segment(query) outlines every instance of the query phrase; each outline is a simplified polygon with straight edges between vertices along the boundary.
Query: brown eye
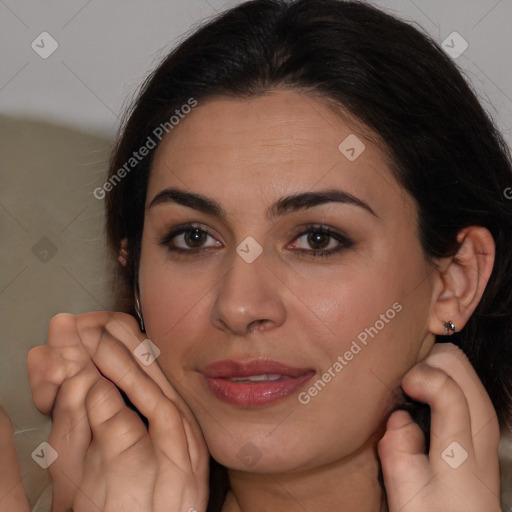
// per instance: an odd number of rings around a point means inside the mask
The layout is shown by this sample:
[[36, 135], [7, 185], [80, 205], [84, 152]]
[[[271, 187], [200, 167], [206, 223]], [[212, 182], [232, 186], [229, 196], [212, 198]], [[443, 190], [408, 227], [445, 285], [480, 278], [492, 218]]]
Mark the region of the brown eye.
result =
[[160, 240], [160, 244], [172, 252], [189, 253], [197, 253], [204, 250], [224, 247], [223, 245], [212, 236], [207, 230], [195, 225], [185, 225], [172, 230]]
[[194, 247], [194, 248], [202, 246], [205, 242], [208, 236], [206, 232], [202, 230], [197, 228], [198, 229], [189, 230], [184, 233], [184, 239], [186, 243], [189, 247]]
[[353, 242], [345, 235], [338, 231], [326, 226], [312, 226], [299, 234], [291, 245], [291, 248], [306, 256], [319, 257], [326, 257], [340, 252], [353, 246]]
[[311, 247], [316, 250], [322, 250], [326, 248], [329, 244], [331, 236], [326, 233], [319, 231], [311, 231], [308, 235], [307, 240]]

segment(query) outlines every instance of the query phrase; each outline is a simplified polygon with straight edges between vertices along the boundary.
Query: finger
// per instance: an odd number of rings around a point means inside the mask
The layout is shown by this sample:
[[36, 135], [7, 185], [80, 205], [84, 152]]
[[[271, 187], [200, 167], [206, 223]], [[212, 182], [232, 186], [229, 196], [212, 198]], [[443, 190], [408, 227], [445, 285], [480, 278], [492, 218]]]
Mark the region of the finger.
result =
[[[30, 365], [29, 374], [32, 380], [32, 386], [36, 401], [42, 395], [40, 407], [47, 412], [51, 409], [49, 397], [54, 397], [59, 386], [64, 380], [76, 374], [88, 361], [96, 351], [100, 344], [114, 340], [118, 343], [128, 348], [131, 353], [146, 339], [146, 335], [140, 331], [137, 321], [130, 315], [123, 313], [103, 311], [75, 316], [63, 313], [54, 316], [50, 323], [48, 339], [48, 345], [44, 347], [37, 347], [29, 353]], [[181, 398], [171, 386], [157, 365], [146, 366], [137, 358], [137, 362], [159, 385], [166, 395], [177, 402], [181, 402]]]
[[[155, 451], [160, 467], [168, 467], [169, 461], [187, 476], [191, 472], [196, 476], [203, 476], [207, 475], [209, 464], [209, 453], [204, 438], [196, 436], [186, 419], [180, 418], [182, 424], [177, 426], [176, 414], [177, 410], [174, 404], [166, 399], [152, 414], [148, 414], [149, 422], [149, 434], [152, 442], [156, 449]], [[183, 436], [176, 433], [182, 430]], [[178, 444], [184, 442], [182, 449]]]
[[102, 340], [104, 334], [108, 334], [113, 339], [115, 339], [131, 350], [135, 349], [147, 336], [139, 330], [139, 326], [135, 318], [130, 315], [124, 313], [105, 311], [93, 313], [84, 314], [77, 317], [77, 329], [80, 337], [80, 341], [90, 356], [95, 352], [98, 345]]
[[[208, 453], [202, 432], [195, 418], [186, 403], [174, 389], [157, 364], [145, 366], [139, 358], [133, 356], [134, 351], [140, 344], [140, 337], [146, 337], [142, 332], [138, 338], [125, 336], [122, 343], [112, 335], [113, 330], [107, 326], [98, 345], [87, 347], [91, 352], [91, 357], [102, 373], [119, 387], [124, 390], [137, 409], [156, 427], [155, 421], [159, 421], [160, 415], [164, 415], [165, 419], [162, 423], [165, 434], [158, 439], [167, 439], [168, 449], [184, 457], [187, 452], [191, 465], [199, 471], [202, 471], [208, 458]], [[133, 316], [128, 319], [122, 318], [125, 328], [132, 327], [129, 322], [134, 322], [138, 325]], [[164, 395], [163, 397], [158, 393], [153, 395], [154, 382]], [[146, 396], [152, 397], [156, 395], [160, 399], [153, 405], [153, 398], [147, 399]], [[178, 453], [175, 446], [169, 446], [169, 439], [180, 447]], [[169, 427], [174, 431], [172, 437], [166, 437]], [[188, 452], [180, 450], [188, 445]], [[156, 434], [161, 429], [157, 428], [153, 430]], [[128, 373], [128, 369], [133, 369], [133, 374]]]
[[25, 512], [29, 512], [29, 505], [23, 485], [17, 452], [13, 440], [13, 428], [11, 420], [5, 411], [0, 406], [0, 452], [2, 455], [2, 463], [0, 466], [0, 512], [8, 511]]
[[191, 411], [181, 397], [174, 389], [156, 364], [146, 365], [138, 358], [133, 356], [135, 351], [147, 336], [138, 329], [138, 323], [132, 316], [120, 313], [104, 312], [104, 328], [99, 329], [97, 319], [88, 315], [80, 315], [78, 329], [81, 334], [85, 348], [94, 362], [103, 374], [125, 392], [137, 409], [152, 423], [158, 420], [159, 414], [165, 414], [166, 422], [165, 427], [170, 427], [174, 434], [170, 438], [173, 443], [172, 449], [176, 458], [184, 463], [187, 459], [191, 460], [193, 465], [204, 466], [204, 460], [207, 450], [202, 433]]
[[[393, 412], [388, 420], [385, 433], [378, 445], [378, 452], [381, 459], [383, 470], [388, 477], [401, 476], [405, 473], [409, 473], [411, 466], [409, 457], [401, 458], [401, 455], [412, 456], [417, 456], [417, 460], [423, 460], [426, 464], [427, 458], [425, 455], [425, 442], [423, 433], [420, 428], [414, 421], [408, 412], [401, 410]], [[402, 466], [403, 460], [409, 465], [406, 469]]]
[[28, 377], [34, 403], [39, 410], [45, 414], [49, 414], [52, 408], [56, 394], [60, 385], [66, 378], [66, 370], [60, 359], [46, 346], [34, 347], [29, 351], [27, 359]]
[[[88, 501], [92, 501], [102, 509], [109, 509], [109, 500], [114, 510], [140, 510], [141, 503], [151, 503], [153, 499], [154, 485], [156, 477], [156, 466], [154, 458], [154, 450], [147, 430], [136, 413], [127, 408], [117, 388], [109, 381], [102, 377], [95, 384], [88, 393], [86, 400], [86, 407], [93, 438], [87, 457], [82, 496], [78, 498], [77, 506], [82, 502], [85, 508]], [[95, 472], [95, 467], [102, 470]]]
[[[103, 324], [98, 324], [97, 319], [88, 315], [81, 315], [78, 320], [78, 328], [82, 337], [82, 342], [90, 357], [93, 358], [98, 355], [98, 348], [112, 347], [112, 350], [116, 350], [115, 346], [119, 345], [127, 349], [138, 366], [156, 382], [167, 396], [176, 403], [180, 403], [182, 399], [171, 385], [157, 364], [151, 364], [146, 366], [139, 358], [134, 355], [135, 351], [143, 341], [147, 340], [147, 336], [139, 330], [137, 321], [132, 316], [121, 313], [104, 312]], [[98, 358], [96, 362], [100, 362]]]
[[391, 510], [400, 510], [417, 491], [418, 486], [422, 486], [424, 482], [428, 482], [430, 478], [430, 470], [428, 458], [425, 454], [425, 442], [423, 433], [418, 425], [414, 421], [408, 412], [399, 410], [391, 414], [386, 426], [386, 432], [378, 444], [378, 452], [381, 464], [385, 488], [388, 490], [388, 505]]
[[93, 357], [94, 362], [105, 376], [125, 392], [137, 409], [148, 419], [150, 427], [155, 423], [156, 433], [160, 432], [162, 423], [165, 423], [166, 431], [172, 430], [172, 435], [167, 442], [171, 442], [175, 460], [182, 466], [189, 464], [188, 442], [181, 412], [171, 400], [163, 394], [160, 388], [133, 359], [127, 348], [115, 342], [106, 334], [105, 341], [101, 343]]
[[[202, 433], [194, 417], [186, 404], [174, 390], [157, 365], [149, 367], [142, 364], [138, 358], [134, 358], [128, 346], [120, 344], [107, 329], [103, 334], [101, 341], [92, 357], [94, 362], [104, 375], [124, 391], [141, 414], [149, 420], [151, 438], [165, 455], [182, 467], [186, 464], [190, 465], [199, 472], [203, 471], [208, 461], [208, 453]], [[153, 380], [153, 375], [160, 381], [161, 385], [156, 384]], [[163, 392], [162, 387], [168, 392]], [[131, 347], [136, 345], [132, 342]]]
[[[166, 397], [173, 402], [179, 410], [181, 414], [187, 421], [194, 436], [203, 437], [196, 420], [187, 404], [173, 386], [157, 364], [144, 365], [142, 358], [134, 356], [135, 351], [141, 343], [140, 338], [144, 340], [148, 341], [144, 334], [140, 333], [139, 339], [124, 337], [121, 344], [118, 339], [111, 334], [110, 329], [106, 329], [102, 334], [101, 340], [96, 352], [92, 357], [103, 368], [103, 363], [107, 364], [113, 358], [119, 361], [123, 361], [121, 368], [129, 368], [133, 366], [133, 360], [137, 369], [142, 370], [144, 374], [149, 376], [152, 382], [156, 383]], [[130, 321], [136, 322], [134, 318], [130, 316]], [[125, 350], [119, 350], [120, 345]], [[129, 357], [125, 357], [128, 353]]]
[[144, 336], [138, 329], [138, 325], [134, 318], [126, 314], [103, 311], [76, 316], [64, 313], [58, 314], [51, 319], [48, 331], [47, 345], [30, 349], [27, 360], [29, 381], [35, 405], [45, 414], [49, 414], [59, 387], [65, 379], [76, 375], [88, 362], [90, 357], [83, 343], [83, 338], [90, 341], [91, 337], [99, 341], [102, 332], [106, 327], [117, 337], [121, 338], [124, 343], [130, 343], [132, 338], [136, 339], [132, 332], [137, 332], [144, 340]]
[[436, 344], [426, 360], [429, 365], [442, 370], [452, 378], [460, 387], [465, 395], [468, 404], [471, 421], [471, 430], [477, 458], [485, 457], [490, 454], [497, 453], [499, 441], [499, 426], [495, 410], [487, 392], [471, 364], [461, 349], [450, 343]]
[[419, 454], [425, 455], [425, 441], [423, 433], [421, 429], [414, 421], [408, 412], [403, 410], [399, 410], [392, 413], [387, 422], [386, 433], [383, 439], [385, 442], [385, 449], [388, 449], [394, 453], [399, 452], [407, 453], [412, 455]]
[[95, 382], [87, 395], [85, 404], [94, 442], [106, 462], [113, 460], [118, 456], [138, 443], [143, 444], [150, 439], [146, 428], [135, 412], [127, 408], [118, 390], [110, 381], [102, 377]]
[[76, 316], [62, 313], [54, 316], [51, 320], [49, 325], [47, 342], [46, 346], [36, 347], [30, 350], [27, 359], [29, 381], [35, 405], [45, 414], [49, 414], [59, 387], [65, 379], [71, 377], [80, 371], [90, 358], [80, 341], [76, 325]]
[[469, 407], [462, 389], [450, 376], [440, 369], [431, 366], [425, 362], [420, 362], [407, 373], [402, 381], [402, 388], [406, 394], [419, 401], [429, 404], [431, 409], [431, 440], [429, 458], [434, 467], [443, 467], [443, 452], [451, 447], [456, 449], [455, 455], [459, 458], [474, 455], [471, 433]]
[[54, 512], [69, 510], [72, 506], [83, 475], [83, 462], [91, 440], [91, 432], [86, 410], [85, 402], [87, 394], [94, 384], [100, 377], [99, 373], [91, 362], [88, 366], [72, 378], [65, 380], [59, 390], [55, 403], [52, 416], [53, 421], [51, 433], [48, 442], [58, 454], [58, 458], [49, 468], [53, 484], [53, 502]]

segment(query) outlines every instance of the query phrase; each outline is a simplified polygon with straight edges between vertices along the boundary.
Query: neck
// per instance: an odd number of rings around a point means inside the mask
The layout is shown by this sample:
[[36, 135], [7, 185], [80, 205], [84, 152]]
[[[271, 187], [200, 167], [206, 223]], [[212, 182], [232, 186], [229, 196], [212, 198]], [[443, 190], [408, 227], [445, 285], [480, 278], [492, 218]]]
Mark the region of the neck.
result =
[[378, 512], [382, 511], [383, 491], [379, 479], [379, 465], [375, 443], [364, 446], [357, 452], [343, 459], [309, 470], [277, 474], [266, 473], [260, 474], [229, 470], [229, 477], [231, 488], [221, 512], [273, 512], [277, 510], [286, 510], [290, 512], [334, 512], [345, 512], [356, 510], [364, 510], [368, 512]]

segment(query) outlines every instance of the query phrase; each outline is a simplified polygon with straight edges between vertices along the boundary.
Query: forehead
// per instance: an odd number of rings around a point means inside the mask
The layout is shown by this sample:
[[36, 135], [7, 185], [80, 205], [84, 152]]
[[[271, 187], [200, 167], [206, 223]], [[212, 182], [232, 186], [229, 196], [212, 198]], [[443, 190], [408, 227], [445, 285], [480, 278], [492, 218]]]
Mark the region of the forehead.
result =
[[[224, 154], [239, 149], [254, 161], [266, 155], [261, 153], [261, 148], [279, 148], [283, 153], [287, 148], [301, 155], [301, 146], [308, 146], [303, 156], [310, 154], [311, 148], [315, 154], [322, 150], [336, 154], [337, 146], [336, 141], [340, 142], [348, 134], [358, 132], [360, 137], [364, 137], [362, 125], [347, 115], [342, 120], [325, 101], [304, 93], [287, 90], [272, 90], [262, 95], [245, 99], [237, 99], [221, 97], [207, 100], [197, 106], [175, 126], [159, 147], [158, 154], [172, 149], [177, 157], [186, 156], [187, 160], [194, 158], [194, 154], [185, 154], [188, 148], [199, 148], [207, 145], [211, 148], [217, 146]], [[277, 150], [273, 156], [278, 156]]]
[[276, 195], [329, 187], [342, 187], [351, 193], [364, 196], [378, 203], [382, 202], [382, 195], [376, 192], [385, 188], [389, 194], [403, 196], [403, 192], [391, 172], [385, 152], [374, 141], [379, 139], [349, 114], [341, 116], [325, 101], [307, 94], [286, 90], [273, 90], [266, 94], [248, 99], [217, 98], [209, 99], [193, 108], [163, 140], [155, 155], [148, 188], [148, 201], [163, 188], [178, 185], [210, 196], [213, 190], [222, 202], [222, 194], [235, 191], [237, 197], [243, 200], [253, 199], [256, 192], [260, 195]]

